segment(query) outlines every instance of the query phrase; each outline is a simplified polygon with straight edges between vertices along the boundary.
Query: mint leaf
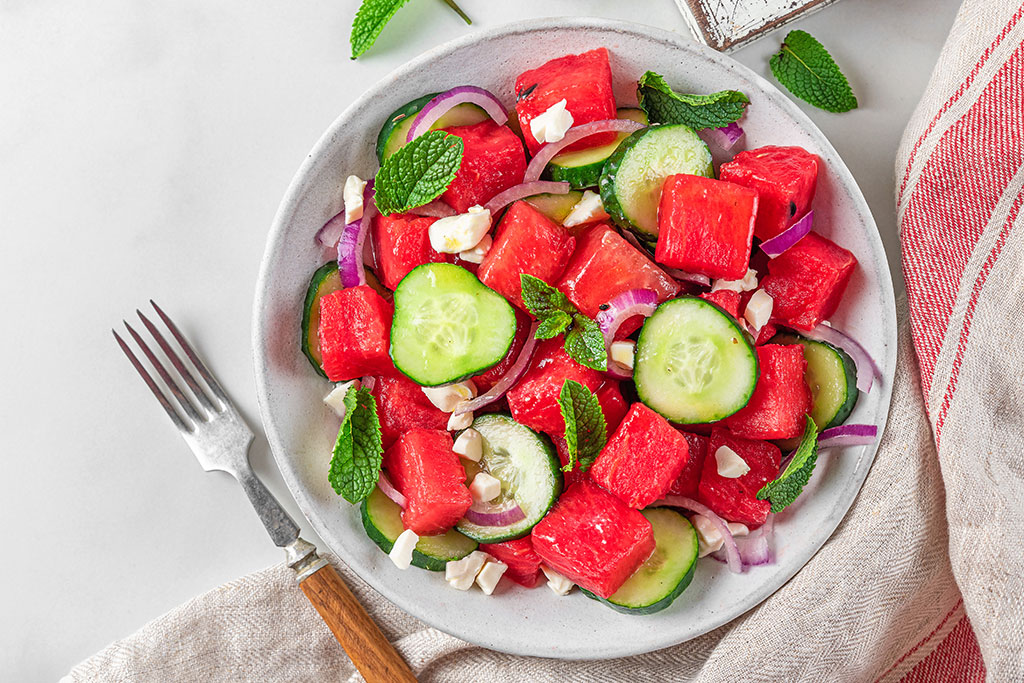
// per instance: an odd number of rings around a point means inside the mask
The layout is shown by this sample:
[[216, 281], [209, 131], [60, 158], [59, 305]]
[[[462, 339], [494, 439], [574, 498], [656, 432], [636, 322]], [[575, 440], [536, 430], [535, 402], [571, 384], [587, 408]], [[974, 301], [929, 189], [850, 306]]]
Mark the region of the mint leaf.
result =
[[539, 319], [539, 324], [535, 334], [536, 339], [549, 339], [564, 333], [572, 323], [572, 319], [571, 315], [562, 311], [553, 311], [551, 315]]
[[603, 371], [607, 370], [607, 353], [604, 336], [596, 322], [580, 313], [575, 313], [573, 317], [573, 327], [566, 333], [565, 344], [565, 349], [569, 356], [582, 365], [596, 370]]
[[572, 359], [587, 367], [602, 371], [607, 369], [607, 351], [605, 347], [603, 334], [595, 321], [582, 314], [562, 292], [534, 276], [524, 273], [520, 275], [523, 301], [527, 308], [538, 320], [539, 324], [534, 336], [538, 339], [551, 339], [565, 332], [565, 350]]
[[367, 51], [374, 43], [385, 26], [395, 14], [408, 0], [364, 0], [354, 19], [350, 35], [351, 59], [355, 59]]
[[747, 96], [740, 91], [726, 90], [707, 95], [685, 94], [673, 92], [662, 76], [654, 72], [647, 71], [638, 82], [637, 93], [640, 107], [645, 111], [651, 124], [684, 124], [696, 130], [724, 127], [742, 117], [749, 100]]
[[779, 52], [771, 57], [770, 66], [774, 77], [794, 95], [819, 108], [836, 113], [848, 111], [857, 107], [858, 103], [846, 78], [826, 49], [815, 38], [805, 31], [795, 30], [787, 34]]
[[563, 383], [558, 400], [559, 406], [566, 426], [565, 435], [568, 457], [568, 463], [561, 469], [568, 473], [578, 465], [581, 471], [587, 471], [607, 442], [606, 422], [597, 398], [588, 388], [573, 380], [567, 380]]
[[381, 432], [373, 396], [366, 388], [351, 387], [343, 398], [346, 411], [333, 451], [328, 479], [336, 493], [352, 503], [358, 503], [369, 495], [378, 481], [383, 453]]
[[761, 500], [771, 500], [771, 513], [777, 513], [793, 503], [808, 482], [815, 467], [818, 451], [818, 431], [813, 419], [808, 415], [804, 434], [798, 447], [788, 465], [778, 478], [764, 485], [755, 496]]
[[430, 131], [410, 142], [386, 159], [375, 180], [375, 200], [377, 208], [385, 215], [403, 212], [430, 202], [444, 192], [455, 177], [461, 165], [464, 146], [460, 137], [441, 131]]

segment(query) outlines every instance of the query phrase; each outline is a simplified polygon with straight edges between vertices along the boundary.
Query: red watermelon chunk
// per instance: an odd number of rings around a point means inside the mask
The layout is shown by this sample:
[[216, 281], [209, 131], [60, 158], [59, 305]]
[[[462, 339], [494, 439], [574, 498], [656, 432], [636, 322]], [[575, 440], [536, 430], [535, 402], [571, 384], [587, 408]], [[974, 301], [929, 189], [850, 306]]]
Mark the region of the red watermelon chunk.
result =
[[806, 364], [802, 346], [767, 344], [756, 347], [760, 369], [760, 374], [753, 393], [747, 405], [734, 414], [722, 420], [721, 424], [739, 436], [751, 439], [783, 439], [799, 437], [803, 434], [806, 422], [806, 415], [811, 410], [811, 393], [804, 379]]
[[373, 237], [375, 241], [378, 269], [383, 285], [389, 289], [394, 290], [402, 279], [414, 268], [425, 263], [452, 261], [452, 255], [439, 253], [431, 247], [429, 239], [429, 227], [438, 219], [430, 217], [421, 217], [409, 214], [393, 214], [389, 216], [378, 216], [373, 224]]
[[635, 403], [597, 458], [590, 472], [592, 479], [631, 507], [641, 509], [663, 497], [679, 476], [689, 457], [687, 440], [661, 416], [641, 403]]
[[[770, 502], [756, 499], [756, 494], [764, 485], [779, 475], [781, 456], [779, 448], [769, 442], [744, 439], [716, 426], [712, 430], [709, 446], [698, 489], [698, 499], [727, 521], [743, 523], [752, 528], [762, 525], [770, 511]], [[743, 459], [751, 469], [739, 478], [726, 478], [719, 475], [715, 454], [721, 446], [727, 446]]]
[[703, 274], [709, 277], [731, 280], [741, 279], [747, 272], [750, 256], [755, 217], [758, 210], [758, 195], [755, 190], [732, 183], [693, 175], [679, 174], [669, 176], [664, 183], [659, 208], [659, 230], [655, 256], [657, 262], [689, 272]]
[[491, 389], [508, 371], [518, 358], [529, 334], [531, 320], [528, 315], [515, 308], [517, 324], [516, 332], [509, 350], [504, 358], [485, 372], [472, 378], [479, 393], [483, 393]]
[[381, 428], [383, 447], [388, 449], [402, 433], [414, 428], [437, 430], [445, 430], [450, 416], [434, 406], [423, 392], [421, 387], [403, 375], [397, 374], [390, 377], [377, 377], [372, 392], [375, 398], [378, 416]]
[[516, 385], [506, 395], [511, 412], [515, 420], [537, 431], [560, 436], [564, 434], [565, 426], [557, 399], [565, 381], [571, 379], [596, 392], [603, 380], [602, 373], [579, 364], [565, 352], [563, 337], [539, 341], [530, 368]]
[[619, 381], [609, 380], [597, 390], [596, 396], [606, 423], [608, 437], [613, 434], [626, 415], [629, 407], [621, 393]]
[[762, 287], [774, 300], [772, 318], [798, 330], [810, 330], [834, 314], [838, 307], [857, 262], [852, 253], [814, 232], [810, 232], [792, 247], [768, 263], [768, 274], [761, 283]]
[[762, 241], [778, 235], [800, 218], [810, 209], [815, 190], [818, 167], [818, 157], [799, 147], [766, 146], [757, 149], [740, 152], [730, 161], [721, 166], [719, 178], [755, 190], [758, 195], [758, 205], [754, 233]]
[[472, 497], [465, 483], [466, 475], [458, 456], [453, 452], [453, 439], [447, 431], [415, 428], [404, 433], [384, 454], [383, 464], [395, 487], [407, 498], [407, 505], [402, 514], [404, 526], [420, 535], [435, 535], [443, 533], [454, 526], [472, 504]]
[[536, 586], [541, 573], [541, 557], [534, 551], [530, 536], [495, 544], [481, 544], [478, 548], [509, 566], [504, 576], [525, 587], [532, 588]]
[[689, 458], [679, 476], [669, 489], [666, 495], [673, 495], [694, 498], [698, 497], [698, 487], [709, 446], [709, 437], [687, 432], [680, 432], [688, 444]]
[[394, 308], [367, 284], [334, 292], [320, 299], [320, 316], [318, 332], [323, 369], [331, 381], [345, 381], [368, 375], [394, 374], [395, 370], [389, 355], [390, 329]]
[[562, 273], [569, 258], [573, 252], [576, 240], [563, 228], [525, 201], [518, 201], [510, 207], [499, 224], [493, 244], [484, 259], [477, 273], [483, 283], [503, 296], [521, 309], [526, 310], [522, 300], [521, 274], [527, 273], [553, 285]]
[[769, 321], [759, 331], [755, 341], [755, 345], [759, 346], [767, 343], [774, 337], [777, 332], [777, 326]]
[[551, 511], [533, 528], [531, 536], [534, 549], [544, 563], [585, 589], [606, 598], [613, 594], [654, 551], [655, 543], [651, 525], [644, 516], [588, 479], [575, 484], [564, 493]]
[[741, 297], [740, 293], [735, 291], [723, 289], [700, 294], [701, 298], [710, 301], [718, 306], [735, 318], [739, 319], [739, 309], [741, 301]]
[[[567, 111], [572, 114], [574, 126], [594, 121], [616, 118], [616, 107], [612, 85], [612, 77], [608, 54], [604, 47], [577, 55], [569, 55], [549, 61], [540, 67], [522, 73], [515, 81], [516, 109], [521, 131], [532, 156], [543, 146], [533, 136], [530, 125], [532, 119], [542, 114], [552, 106], [565, 99]], [[615, 140], [615, 133], [604, 133], [589, 137], [567, 147], [568, 151], [608, 144]]]
[[464, 213], [473, 205], [482, 205], [501, 192], [523, 182], [526, 166], [525, 153], [520, 139], [507, 126], [500, 126], [490, 119], [476, 124], [442, 129], [461, 138], [464, 146], [461, 166], [454, 179], [442, 195], [442, 199], [459, 213]]

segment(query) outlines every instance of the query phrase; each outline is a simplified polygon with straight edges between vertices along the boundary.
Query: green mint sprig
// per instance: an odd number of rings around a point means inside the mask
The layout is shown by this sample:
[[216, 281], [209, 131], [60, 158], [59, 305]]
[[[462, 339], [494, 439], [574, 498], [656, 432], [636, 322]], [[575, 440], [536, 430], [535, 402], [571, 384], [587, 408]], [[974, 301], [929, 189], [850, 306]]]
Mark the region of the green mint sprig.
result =
[[778, 478], [764, 485], [755, 496], [761, 500], [769, 500], [771, 504], [771, 513], [777, 513], [793, 503], [808, 482], [815, 467], [818, 451], [818, 431], [815, 423], [808, 414], [805, 430], [798, 447], [788, 465]]
[[724, 127], [740, 119], [743, 115], [749, 99], [744, 93], [733, 90], [726, 90], [707, 95], [677, 93], [670, 88], [662, 76], [652, 71], [647, 71], [638, 82], [637, 93], [640, 107], [645, 111], [651, 124], [684, 124], [696, 130]]
[[461, 165], [464, 148], [462, 138], [442, 131], [430, 131], [408, 143], [385, 160], [375, 180], [375, 204], [383, 216], [402, 212], [428, 203], [442, 194], [455, 177]]
[[333, 490], [351, 503], [358, 503], [369, 495], [378, 481], [383, 455], [381, 431], [373, 395], [365, 388], [350, 387], [343, 400], [346, 410], [333, 452], [328, 478]]
[[568, 457], [568, 462], [561, 469], [568, 473], [578, 465], [581, 471], [587, 471], [607, 442], [607, 426], [597, 398], [588, 388], [573, 380], [566, 380], [560, 391], [558, 402], [565, 424], [565, 435]]
[[541, 339], [549, 339], [565, 333], [565, 349], [568, 355], [580, 364], [593, 369], [603, 371], [607, 369], [607, 353], [602, 332], [595, 321], [579, 312], [563, 293], [538, 278], [525, 273], [521, 275], [522, 297], [527, 309], [540, 321], [534, 337]]
[[[364, 0], [354, 18], [350, 35], [351, 59], [356, 59], [364, 53], [373, 45], [383, 29], [401, 7], [405, 5], [408, 0]], [[472, 24], [471, 20], [453, 0], [443, 0], [454, 11], [468, 24]]]
[[858, 103], [847, 79], [826, 49], [815, 38], [805, 31], [795, 30], [786, 35], [779, 52], [770, 58], [770, 67], [775, 78], [795, 96], [819, 108], [836, 113], [845, 112], [857, 107]]

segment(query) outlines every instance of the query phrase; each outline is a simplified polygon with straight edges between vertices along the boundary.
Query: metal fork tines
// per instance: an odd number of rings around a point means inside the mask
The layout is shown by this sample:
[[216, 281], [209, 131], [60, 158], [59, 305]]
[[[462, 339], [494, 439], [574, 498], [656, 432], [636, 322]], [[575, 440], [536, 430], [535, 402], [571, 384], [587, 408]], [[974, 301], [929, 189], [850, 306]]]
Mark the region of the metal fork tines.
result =
[[153, 338], [169, 362], [170, 367], [160, 360], [138, 331], [126, 322], [125, 327], [180, 408], [180, 412], [129, 345], [116, 331], [112, 331], [117, 342], [180, 432], [205, 471], [219, 470], [232, 474], [241, 484], [276, 545], [283, 547], [297, 540], [299, 528], [256, 476], [248, 462], [248, 450], [254, 438], [253, 433], [216, 379], [175, 324], [154, 301], [149, 302], [203, 383], [199, 381], [179, 354], [156, 325], [140, 311], [136, 311], [143, 325]]

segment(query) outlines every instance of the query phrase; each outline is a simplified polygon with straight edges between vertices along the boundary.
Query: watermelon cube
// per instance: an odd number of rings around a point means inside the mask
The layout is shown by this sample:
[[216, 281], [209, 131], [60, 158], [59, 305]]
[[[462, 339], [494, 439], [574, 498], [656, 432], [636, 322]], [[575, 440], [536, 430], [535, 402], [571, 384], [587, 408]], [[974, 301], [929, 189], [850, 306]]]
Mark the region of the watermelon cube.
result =
[[684, 436], [670, 425], [663, 417], [641, 403], [635, 403], [599, 455], [590, 471], [592, 479], [631, 507], [641, 509], [662, 498], [679, 476], [689, 457], [687, 441]]
[[421, 428], [435, 430], [445, 430], [450, 416], [434, 406], [423, 392], [421, 387], [403, 375], [377, 377], [372, 392], [375, 398], [378, 417], [380, 422], [383, 446], [386, 450], [397, 440], [402, 433], [414, 428]]
[[709, 437], [689, 432], [681, 432], [688, 445], [689, 455], [687, 462], [676, 481], [671, 484], [667, 494], [692, 498], [697, 498], [699, 483], [709, 448]]
[[[572, 114], [574, 126], [594, 121], [616, 118], [616, 109], [608, 51], [603, 47], [577, 55], [569, 55], [551, 60], [539, 67], [522, 73], [515, 81], [516, 109], [521, 131], [532, 156], [543, 145], [534, 138], [529, 122], [565, 98], [567, 111]], [[565, 148], [570, 151], [608, 144], [615, 140], [615, 133], [603, 133], [586, 138]]]
[[620, 382], [613, 380], [609, 380], [597, 390], [596, 397], [606, 422], [607, 434], [610, 438], [626, 415], [629, 407], [620, 390]]
[[320, 317], [318, 331], [323, 369], [331, 381], [345, 381], [368, 375], [390, 375], [396, 373], [389, 355], [390, 330], [393, 313], [393, 307], [369, 286], [363, 285], [334, 292], [320, 299]]
[[[618, 295], [631, 289], [650, 289], [657, 293], [659, 302], [669, 299], [679, 291], [679, 284], [655, 264], [642, 252], [628, 243], [622, 236], [605, 224], [599, 224], [583, 234], [557, 286], [581, 312], [590, 317], [596, 317], [601, 305], [605, 304]], [[639, 328], [643, 321], [642, 316], [625, 322], [619, 331], [627, 335]]]
[[735, 318], [739, 319], [739, 309], [741, 301], [741, 294], [735, 291], [723, 289], [700, 294], [701, 298], [710, 301], [718, 306]]
[[806, 414], [810, 412], [811, 402], [811, 393], [804, 379], [806, 364], [801, 345], [788, 345], [768, 344], [755, 347], [761, 372], [748, 404], [737, 412], [721, 421], [722, 425], [727, 427], [736, 435], [751, 439], [786, 439], [802, 436], [806, 423]]
[[553, 285], [562, 273], [574, 249], [576, 240], [563, 228], [525, 201], [520, 201], [513, 204], [504, 215], [497, 229], [493, 245], [485, 257], [477, 273], [483, 283], [503, 296], [522, 310], [526, 310], [522, 300], [521, 274], [526, 273]]
[[377, 271], [384, 286], [389, 289], [394, 290], [402, 279], [414, 268], [425, 263], [452, 261], [452, 255], [437, 252], [431, 247], [429, 239], [429, 227], [438, 219], [430, 217], [422, 217], [409, 214], [393, 214], [389, 216], [378, 216], [373, 223], [373, 236], [375, 247], [375, 254], [378, 264]]
[[836, 311], [858, 262], [852, 253], [814, 232], [810, 232], [792, 247], [768, 263], [768, 274], [762, 282], [762, 287], [774, 300], [772, 318], [800, 330], [811, 330]]
[[383, 464], [395, 487], [407, 498], [407, 505], [402, 514], [404, 526], [420, 535], [438, 535], [453, 527], [474, 502], [465, 482], [466, 474], [458, 456], [453, 451], [453, 439], [447, 431], [414, 428], [402, 434], [384, 454]]
[[541, 558], [534, 550], [530, 536], [518, 539], [494, 544], [480, 544], [479, 549], [509, 566], [504, 576], [525, 587], [532, 588], [536, 586], [541, 573]]
[[459, 213], [464, 213], [473, 205], [482, 205], [504, 190], [522, 183], [526, 168], [525, 152], [520, 138], [508, 128], [489, 119], [476, 124], [442, 129], [462, 139], [464, 147], [461, 166], [454, 179], [442, 195], [442, 199]]
[[565, 381], [572, 379], [596, 393], [603, 381], [602, 373], [577, 363], [564, 351], [564, 340], [560, 337], [539, 341], [530, 367], [516, 386], [509, 390], [506, 396], [512, 414], [515, 420], [537, 431], [545, 432], [553, 436], [564, 434], [565, 426], [557, 399]]
[[664, 183], [659, 208], [659, 229], [655, 258], [658, 263], [714, 278], [738, 280], [746, 274], [750, 258], [755, 217], [758, 210], [758, 193], [752, 189], [720, 180], [685, 174], [668, 176]]
[[532, 530], [531, 537], [534, 549], [544, 563], [585, 589], [606, 598], [613, 594], [654, 551], [655, 543], [651, 525], [640, 512], [627, 506], [618, 498], [589, 480], [583, 480], [566, 490], [554, 507]]
[[767, 343], [774, 337], [778, 330], [777, 326], [769, 321], [759, 331], [755, 341], [755, 345], [759, 346]]
[[759, 196], [754, 233], [760, 240], [766, 240], [782, 232], [805, 214], [810, 209], [815, 190], [818, 168], [818, 157], [799, 147], [785, 147], [768, 146], [741, 152], [720, 167], [719, 178], [755, 190]]
[[531, 318], [520, 310], [515, 309], [517, 325], [515, 336], [507, 354], [501, 361], [483, 373], [472, 378], [479, 393], [483, 393], [489, 390], [504, 376], [519, 357], [521, 351], [528, 337], [531, 325]]
[[[764, 485], [778, 476], [780, 468], [781, 452], [775, 445], [764, 441], [749, 440], [739, 437], [720, 427], [715, 427], [712, 431], [698, 490], [698, 499], [727, 521], [742, 523], [752, 528], [762, 525], [770, 511], [770, 502], [756, 499], [756, 494]], [[718, 472], [716, 453], [721, 446], [728, 447], [743, 459], [751, 469], [739, 478], [723, 478]]]

